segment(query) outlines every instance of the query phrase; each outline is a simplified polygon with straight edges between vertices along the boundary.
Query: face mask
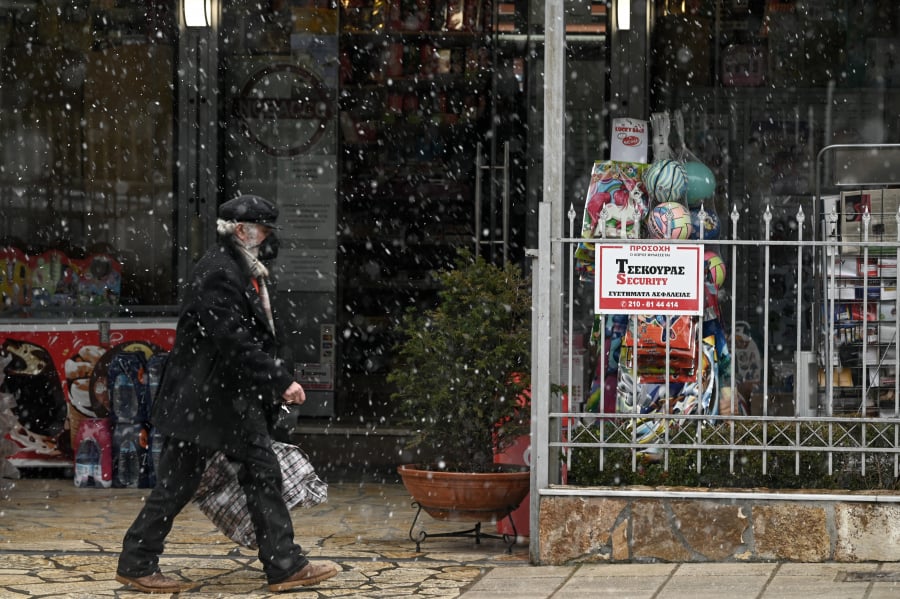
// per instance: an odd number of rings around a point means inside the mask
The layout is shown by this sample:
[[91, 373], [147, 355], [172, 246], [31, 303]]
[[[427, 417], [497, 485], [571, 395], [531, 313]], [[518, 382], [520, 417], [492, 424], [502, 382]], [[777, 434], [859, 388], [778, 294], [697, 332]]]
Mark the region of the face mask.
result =
[[246, 226], [246, 239], [242, 244], [245, 249], [255, 257], [262, 261], [274, 259], [278, 255], [279, 241], [272, 230], [264, 239], [264, 234], [260, 225]]
[[280, 242], [274, 232], [270, 232], [269, 234], [258, 247], [258, 259], [265, 262], [273, 260], [277, 257], [280, 246]]

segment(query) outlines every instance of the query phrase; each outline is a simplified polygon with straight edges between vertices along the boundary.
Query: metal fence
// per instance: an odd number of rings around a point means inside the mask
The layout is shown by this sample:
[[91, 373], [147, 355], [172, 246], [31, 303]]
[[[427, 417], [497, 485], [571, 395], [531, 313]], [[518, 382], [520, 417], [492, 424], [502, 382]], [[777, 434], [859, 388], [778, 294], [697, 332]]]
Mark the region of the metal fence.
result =
[[[588, 459], [593, 472], [638, 471], [652, 463], [657, 470], [667, 473], [677, 459], [700, 475], [712, 465], [732, 476], [753, 469], [764, 475], [775, 469], [801, 476], [815, 460], [829, 477], [849, 473], [864, 477], [874, 474], [889, 482], [900, 475], [900, 355], [897, 351], [897, 252], [900, 215], [892, 195], [881, 213], [870, 212], [871, 202], [857, 202], [852, 220], [839, 193], [821, 215], [806, 213], [798, 203], [786, 229], [773, 230], [771, 206], [765, 207], [757, 237], [748, 235], [737, 208], [723, 219], [721, 239], [676, 241], [651, 240], [655, 244], [699, 244], [722, 257], [727, 277], [714, 294], [719, 310], [709, 302], [701, 316], [659, 318], [636, 316], [614, 319], [612, 314], [594, 315], [593, 283], [579, 267], [576, 251], [582, 244], [580, 215], [569, 209], [567, 237], [552, 237], [550, 206], [542, 207], [540, 234], [549, 240], [535, 265], [535, 405], [532, 445], [533, 489], [583, 482], [572, 477], [575, 458]], [[739, 344], [748, 338], [740, 323], [749, 316], [761, 325], [750, 339], [758, 350], [758, 370], [748, 377], [747, 354]], [[666, 341], [649, 357], [637, 328], [650, 320]], [[689, 321], [694, 338], [688, 348], [672, 346], [673, 327]], [[580, 371], [578, 338], [588, 337], [582, 356], [589, 358]], [[635, 239], [596, 239], [597, 244], [629, 244]], [[618, 344], [618, 369], [611, 368], [608, 356]], [[687, 366], [677, 366], [685, 351], [691, 352]], [[820, 235], [811, 234], [814, 222], [823, 223]], [[792, 270], [796, 277], [788, 286], [783, 283]], [[773, 273], [780, 273], [777, 288], [773, 290]], [[570, 392], [553, 393], [557, 383]]]

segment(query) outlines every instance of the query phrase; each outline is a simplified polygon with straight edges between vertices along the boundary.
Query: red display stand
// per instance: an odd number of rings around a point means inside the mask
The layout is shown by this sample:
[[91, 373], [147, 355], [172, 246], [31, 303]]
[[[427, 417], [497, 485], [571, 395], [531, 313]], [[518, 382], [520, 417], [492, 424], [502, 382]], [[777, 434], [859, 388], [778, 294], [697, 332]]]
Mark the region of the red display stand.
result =
[[138, 321], [124, 320], [86, 323], [60, 323], [38, 322], [0, 324], [0, 365], [3, 375], [0, 381], [0, 391], [8, 401], [2, 403], [12, 414], [15, 424], [4, 436], [13, 442], [15, 449], [7, 458], [15, 467], [72, 467], [76, 434], [82, 420], [107, 417], [109, 397], [104, 369], [112, 357], [121, 351], [142, 351], [149, 357], [154, 353], [170, 350], [174, 341], [175, 321]]

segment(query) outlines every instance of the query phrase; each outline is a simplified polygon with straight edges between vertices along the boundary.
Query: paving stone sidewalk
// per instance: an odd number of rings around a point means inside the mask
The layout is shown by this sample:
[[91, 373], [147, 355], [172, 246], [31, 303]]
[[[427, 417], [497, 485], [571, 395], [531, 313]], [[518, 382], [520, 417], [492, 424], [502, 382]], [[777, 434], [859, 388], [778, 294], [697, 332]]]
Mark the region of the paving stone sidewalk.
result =
[[[239, 547], [221, 534], [193, 504], [177, 520], [160, 566], [165, 573], [199, 583], [198, 587], [177, 597], [244, 597], [363, 598], [426, 597], [476, 599], [578, 599], [582, 598], [651, 599], [884, 599], [900, 597], [900, 565], [890, 563], [832, 564], [762, 563], [690, 563], [580, 564], [565, 566], [533, 566], [528, 563], [527, 546], [516, 544], [508, 554], [504, 542], [487, 538], [477, 545], [472, 538], [427, 538], [418, 553], [408, 535], [415, 512], [402, 485], [374, 483], [331, 483], [327, 504], [292, 512], [297, 538], [312, 559], [330, 561], [338, 565], [340, 574], [316, 587], [288, 594], [270, 594], [254, 551]], [[135, 489], [79, 489], [66, 479], [26, 479], [3, 482], [0, 492], [0, 597], [76, 598], [113, 597], [124, 599], [148, 596], [128, 590], [113, 578], [122, 535], [133, 519], [148, 491]], [[459, 523], [441, 523], [424, 516], [420, 523], [430, 534], [458, 530]]]
[[[485, 539], [479, 544], [468, 538], [428, 538], [418, 554], [408, 535], [415, 513], [401, 484], [347, 483], [329, 485], [329, 502], [316, 507], [296, 509], [292, 512], [297, 539], [311, 559], [335, 562], [340, 570], [338, 576], [316, 587], [287, 595], [307, 597], [457, 597], [485, 572], [499, 565], [527, 566], [527, 546], [514, 546], [511, 555], [500, 540]], [[141, 597], [114, 580], [115, 567], [122, 536], [137, 513], [148, 489], [80, 489], [65, 479], [5, 480], [0, 499], [0, 597]], [[221, 534], [193, 504], [177, 519], [160, 566], [164, 573], [201, 583], [197, 589], [179, 594], [185, 597], [252, 597], [285, 596], [268, 592], [255, 551], [239, 547]], [[430, 520], [422, 523], [431, 534], [460, 528]]]

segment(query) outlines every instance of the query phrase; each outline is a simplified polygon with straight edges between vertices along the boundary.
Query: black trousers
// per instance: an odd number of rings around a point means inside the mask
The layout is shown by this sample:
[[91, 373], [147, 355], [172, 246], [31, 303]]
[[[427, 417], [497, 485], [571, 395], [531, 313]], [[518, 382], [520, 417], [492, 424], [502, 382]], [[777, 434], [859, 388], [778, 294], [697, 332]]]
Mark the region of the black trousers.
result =
[[[148, 576], [158, 570], [159, 556], [163, 553], [165, 540], [172, 528], [174, 519], [191, 500], [197, 489], [208, 458], [213, 454], [212, 450], [170, 437], [165, 440], [160, 457], [156, 485], [147, 498], [141, 511], [125, 535], [117, 569], [118, 574], [130, 577]], [[282, 478], [280, 468], [268, 437], [258, 434], [248, 445], [243, 455], [227, 455], [236, 466], [239, 481], [247, 497], [248, 507], [257, 536], [258, 552], [268, 583], [282, 582], [309, 563], [301, 549], [294, 541], [293, 527], [289, 512], [282, 498]]]

